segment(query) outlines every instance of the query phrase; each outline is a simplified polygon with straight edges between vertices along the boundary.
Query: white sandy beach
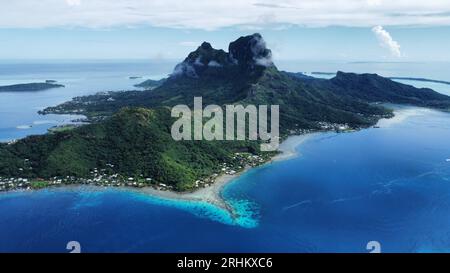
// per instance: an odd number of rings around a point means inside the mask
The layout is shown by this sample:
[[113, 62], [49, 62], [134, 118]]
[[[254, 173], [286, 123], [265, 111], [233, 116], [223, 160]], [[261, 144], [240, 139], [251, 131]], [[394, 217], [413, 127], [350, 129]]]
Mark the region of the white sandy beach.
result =
[[225, 209], [229, 209], [229, 207], [226, 203], [221, 196], [221, 191], [224, 186], [228, 183], [239, 177], [243, 172], [239, 174], [231, 175], [223, 175], [217, 178], [215, 183], [210, 186], [203, 188], [201, 188], [193, 192], [180, 193], [171, 191], [163, 191], [148, 187], [138, 190], [147, 194], [153, 195], [160, 198], [170, 199], [174, 199], [186, 201], [202, 201], [210, 203]]
[[[216, 179], [216, 182], [210, 186], [203, 188], [201, 188], [193, 192], [181, 193], [170, 191], [162, 191], [149, 187], [141, 189], [138, 191], [161, 198], [170, 199], [174, 199], [186, 201], [202, 201], [207, 202], [228, 210], [232, 210], [231, 209], [221, 196], [221, 192], [224, 186], [236, 179], [251, 168], [247, 167], [244, 171], [234, 175], [222, 175]], [[281, 143], [279, 148], [280, 154], [276, 156], [266, 164], [277, 161], [287, 160], [298, 156], [296, 148], [318, 133], [310, 133], [312, 134], [297, 135], [288, 137], [285, 141]]]
[[291, 136], [281, 143], [279, 147], [280, 154], [274, 157], [271, 161], [271, 162], [276, 161], [286, 160], [299, 156], [297, 149], [297, 147], [301, 145], [309, 139], [314, 136], [318, 134], [319, 133], [310, 133], [308, 134]]

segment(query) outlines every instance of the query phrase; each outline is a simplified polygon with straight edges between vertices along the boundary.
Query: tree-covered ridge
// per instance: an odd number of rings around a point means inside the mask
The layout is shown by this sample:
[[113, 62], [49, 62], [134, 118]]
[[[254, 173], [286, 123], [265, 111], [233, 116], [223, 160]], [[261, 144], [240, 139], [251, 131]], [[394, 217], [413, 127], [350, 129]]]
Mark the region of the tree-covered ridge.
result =
[[338, 72], [336, 76], [328, 82], [331, 86], [329, 88], [334, 90], [337, 94], [354, 98], [369, 102], [383, 102], [390, 103], [409, 104], [417, 106], [430, 107], [446, 110], [450, 110], [450, 97], [428, 88], [416, 88], [412, 86], [393, 81], [375, 74], [359, 74]]
[[170, 115], [170, 110], [166, 108], [147, 109], [141, 108], [124, 108], [104, 122], [84, 126], [68, 131], [40, 136], [34, 136], [23, 139], [12, 145], [0, 145], [0, 152], [2, 158], [0, 165], [0, 176], [15, 177], [40, 178], [46, 179], [54, 177], [88, 177], [93, 169], [107, 169], [109, 174], [119, 174], [127, 177], [150, 178], [153, 183], [162, 183], [173, 186], [178, 190], [186, 190], [191, 189], [195, 180], [207, 177], [213, 174], [221, 172], [222, 164], [227, 163], [230, 167], [239, 164], [235, 159], [235, 153], [244, 152], [255, 154], [259, 154], [259, 146], [257, 142], [235, 141], [231, 142], [213, 141], [173, 141], [170, 130], [174, 120]]

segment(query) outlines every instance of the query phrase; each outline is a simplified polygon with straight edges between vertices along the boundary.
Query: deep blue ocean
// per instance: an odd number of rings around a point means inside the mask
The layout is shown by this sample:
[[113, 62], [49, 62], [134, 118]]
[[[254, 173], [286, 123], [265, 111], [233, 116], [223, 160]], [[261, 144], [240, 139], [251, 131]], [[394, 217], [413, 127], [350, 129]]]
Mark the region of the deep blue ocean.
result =
[[[238, 211], [239, 217], [235, 220], [225, 211], [206, 203], [185, 202], [161, 199], [128, 190], [73, 187], [27, 192], [0, 193], [0, 252], [68, 252], [65, 245], [70, 241], [79, 241], [83, 252], [368, 252], [365, 247], [369, 241], [379, 241], [383, 252], [450, 252], [450, 114], [431, 110], [411, 107], [396, 107], [397, 115], [395, 119], [381, 121], [379, 129], [369, 129], [347, 134], [327, 133], [317, 134], [297, 148], [300, 156], [289, 160], [272, 163], [247, 172], [224, 189], [223, 196]], [[55, 119], [53, 123], [35, 122], [51, 118], [38, 116], [35, 109], [57, 104], [78, 95], [91, 94], [98, 91], [128, 89], [141, 80], [129, 80], [128, 76], [160, 77], [170, 72], [171, 64], [139, 63], [46, 64], [42, 70], [29, 64], [0, 64], [0, 83], [48, 79], [56, 79], [69, 87], [34, 93], [0, 93], [0, 139], [7, 140], [37, 133], [44, 133], [47, 128], [65, 121]], [[431, 77], [441, 80], [448, 80], [442, 75], [426, 75], [418, 70], [415, 75], [408, 65], [395, 64], [397, 71], [388, 64], [384, 71], [392, 71], [387, 76]], [[314, 66], [290, 64], [283, 69], [294, 71], [330, 71], [340, 64], [325, 64]], [[372, 65], [367, 64], [354, 72], [378, 72], [380, 64]], [[450, 93], [450, 86], [431, 84], [442, 93]], [[36, 125], [28, 129], [17, 129], [18, 125]], [[349, 71], [349, 64], [341, 64], [344, 70]], [[426, 83], [411, 83], [422, 86]]]

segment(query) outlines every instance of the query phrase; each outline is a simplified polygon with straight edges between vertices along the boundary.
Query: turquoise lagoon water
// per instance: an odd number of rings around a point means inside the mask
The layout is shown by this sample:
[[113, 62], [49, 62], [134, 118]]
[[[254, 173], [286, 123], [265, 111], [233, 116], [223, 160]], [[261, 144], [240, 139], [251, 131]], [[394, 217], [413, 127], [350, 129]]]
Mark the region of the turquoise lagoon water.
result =
[[[325, 133], [314, 136], [298, 148], [300, 156], [289, 160], [272, 163], [250, 171], [226, 186], [222, 195], [237, 211], [238, 217], [234, 218], [226, 211], [207, 203], [167, 200], [128, 190], [85, 187], [74, 187], [27, 192], [0, 193], [0, 252], [66, 252], [67, 241], [79, 241], [84, 252], [341, 252], [367, 252], [366, 245], [369, 241], [379, 241], [384, 252], [450, 252], [450, 132], [450, 114], [421, 108], [403, 107], [395, 119], [381, 122], [379, 129], [369, 129], [347, 134]], [[124, 68], [120, 81], [128, 81], [125, 75], [132, 74]], [[8, 139], [8, 129], [3, 129], [2, 137]], [[45, 105], [46, 100], [36, 104]]]

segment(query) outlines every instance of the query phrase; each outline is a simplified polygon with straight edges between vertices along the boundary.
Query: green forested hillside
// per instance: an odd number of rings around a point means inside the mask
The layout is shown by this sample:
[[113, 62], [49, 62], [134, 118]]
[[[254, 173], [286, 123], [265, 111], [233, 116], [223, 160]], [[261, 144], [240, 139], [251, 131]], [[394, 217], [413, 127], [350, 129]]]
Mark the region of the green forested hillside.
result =
[[80, 177], [88, 177], [91, 171], [95, 169], [107, 169], [110, 174], [116, 173], [131, 177], [147, 177], [156, 182], [175, 186], [179, 190], [185, 190], [190, 188], [194, 180], [208, 176], [215, 172], [220, 172], [221, 164], [226, 163], [231, 166], [238, 163], [233, 159], [235, 152], [242, 152], [259, 153], [259, 144], [242, 141], [225, 142], [219, 141], [174, 141], [171, 136], [170, 130], [174, 121], [170, 116], [170, 110], [166, 108], [147, 109], [141, 108], [124, 108], [105, 122], [85, 126], [69, 131], [41, 136], [28, 137], [12, 145], [2, 145], [0, 151], [2, 158], [0, 165], [0, 173], [5, 176], [15, 177], [44, 178], [73, 176]]

